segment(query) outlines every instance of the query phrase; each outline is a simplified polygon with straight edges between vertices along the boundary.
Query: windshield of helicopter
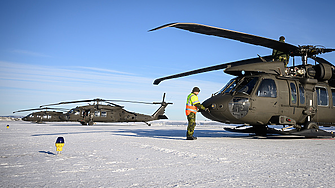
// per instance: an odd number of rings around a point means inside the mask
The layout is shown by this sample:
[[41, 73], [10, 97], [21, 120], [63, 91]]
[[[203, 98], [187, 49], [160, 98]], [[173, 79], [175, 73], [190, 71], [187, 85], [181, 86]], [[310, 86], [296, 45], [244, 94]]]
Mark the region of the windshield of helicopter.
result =
[[73, 109], [72, 109], [67, 113], [71, 114], [78, 115], [80, 114], [80, 110], [79, 110], [75, 108]]
[[237, 86], [232, 89], [232, 92], [235, 92], [236, 91], [240, 93], [244, 93], [250, 95], [258, 79], [258, 77], [244, 77], [244, 79], [240, 81], [237, 85]]
[[238, 82], [239, 79], [240, 78], [236, 77], [232, 79], [217, 93], [228, 93], [235, 87], [237, 82]]
[[223, 89], [218, 92], [220, 93], [224, 93], [239, 92], [244, 93], [250, 95], [258, 79], [258, 77], [236, 77], [229, 81]]
[[258, 77], [237, 77], [232, 79], [217, 93], [229, 93], [234, 92], [236, 91], [240, 93], [244, 93], [250, 95], [258, 79]]

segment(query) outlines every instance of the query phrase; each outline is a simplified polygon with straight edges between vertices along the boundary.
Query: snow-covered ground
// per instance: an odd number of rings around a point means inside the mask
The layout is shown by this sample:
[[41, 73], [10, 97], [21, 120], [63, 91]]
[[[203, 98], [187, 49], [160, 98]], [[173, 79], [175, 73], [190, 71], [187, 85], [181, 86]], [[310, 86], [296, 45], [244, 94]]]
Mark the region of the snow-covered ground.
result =
[[[35, 124], [29, 122], [15, 121], [0, 121], [0, 128], [1, 138], [0, 157], [1, 187], [335, 187], [335, 139], [305, 139], [290, 137], [278, 137], [264, 138], [254, 137], [247, 134], [226, 132], [222, 129], [223, 125], [209, 122], [203, 122], [196, 127], [195, 136], [199, 136], [197, 141], [185, 141], [186, 122], [156, 122], [149, 127], [143, 123], [103, 124], [97, 124], [93, 126], [82, 126], [78, 123], [57, 123]], [[61, 154], [57, 155], [55, 148], [55, 140], [61, 136], [65, 138], [65, 145]]]

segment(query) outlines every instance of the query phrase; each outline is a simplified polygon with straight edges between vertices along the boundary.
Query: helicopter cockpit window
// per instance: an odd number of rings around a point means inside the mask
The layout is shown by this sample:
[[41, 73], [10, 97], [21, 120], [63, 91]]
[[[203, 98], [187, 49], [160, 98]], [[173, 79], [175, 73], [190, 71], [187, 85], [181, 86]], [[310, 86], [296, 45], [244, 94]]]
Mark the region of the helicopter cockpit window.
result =
[[296, 87], [294, 83], [290, 83], [291, 93], [291, 98], [292, 104], [296, 104], [297, 100], [297, 91]]
[[75, 110], [74, 113], [74, 115], [80, 115], [80, 110]]
[[94, 116], [96, 117], [100, 117], [100, 111], [95, 111]]
[[332, 93], [332, 97], [333, 107], [335, 107], [335, 89], [331, 89]]
[[71, 109], [69, 112], [69, 114], [80, 115], [80, 110], [76, 109]]
[[318, 105], [321, 106], [328, 106], [328, 94], [326, 88], [316, 87], [317, 97]]
[[229, 93], [236, 85], [238, 79], [236, 78], [234, 78], [230, 80], [218, 93]]
[[237, 91], [242, 93], [249, 94], [249, 96], [252, 91], [258, 79], [258, 77], [247, 77], [249, 78], [244, 78], [242, 82], [243, 83], [238, 84], [232, 91]]
[[264, 79], [259, 86], [257, 92], [257, 96], [262, 97], [267, 97], [276, 98], [277, 96], [277, 92], [276, 85], [274, 81], [275, 80], [269, 79]]
[[299, 92], [300, 100], [300, 104], [305, 104], [305, 93], [304, 88], [300, 83], [299, 85]]

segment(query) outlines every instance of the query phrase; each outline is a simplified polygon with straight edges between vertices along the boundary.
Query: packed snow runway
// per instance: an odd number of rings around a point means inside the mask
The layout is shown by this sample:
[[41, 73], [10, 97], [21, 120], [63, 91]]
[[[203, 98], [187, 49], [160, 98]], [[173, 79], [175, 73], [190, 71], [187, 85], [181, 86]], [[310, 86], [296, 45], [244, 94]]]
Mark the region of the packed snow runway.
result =
[[[1, 142], [0, 151], [1, 187], [335, 187], [335, 158], [335, 139], [303, 139], [295, 137], [276, 137], [264, 138], [254, 137], [247, 134], [226, 132], [222, 129], [224, 125], [209, 122], [205, 122], [196, 127], [195, 134], [199, 139], [195, 141], [185, 140], [186, 122], [154, 122], [150, 128], [143, 123], [97, 124], [93, 126], [82, 126], [78, 123], [57, 123], [35, 124], [29, 122], [15, 121], [0, 121]], [[57, 155], [55, 147], [55, 141], [59, 136], [64, 137], [65, 143], [62, 153]]]

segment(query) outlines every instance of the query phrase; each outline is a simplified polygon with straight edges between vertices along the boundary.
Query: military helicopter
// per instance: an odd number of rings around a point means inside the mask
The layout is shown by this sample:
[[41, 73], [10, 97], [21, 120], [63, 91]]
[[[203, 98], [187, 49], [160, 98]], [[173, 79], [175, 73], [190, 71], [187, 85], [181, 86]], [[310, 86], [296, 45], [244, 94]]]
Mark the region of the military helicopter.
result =
[[[65, 102], [61, 102], [53, 104], [42, 105], [41, 107], [57, 105], [70, 104], [77, 103], [94, 102], [93, 104], [89, 104], [84, 106], [78, 106], [72, 109], [66, 113], [59, 116], [62, 121], [77, 121], [84, 125], [92, 125], [96, 122], [143, 122], [150, 126], [149, 121], [161, 119], [169, 119], [164, 115], [165, 109], [168, 105], [174, 103], [165, 102], [165, 93], [164, 93], [162, 102], [154, 102], [150, 103], [146, 102], [131, 101], [123, 100], [107, 100], [98, 98], [96, 99], [82, 100]], [[151, 104], [158, 104], [162, 105], [156, 110], [156, 112], [151, 115], [147, 115], [128, 111], [124, 109], [124, 107], [111, 102], [126, 102], [130, 103]], [[105, 103], [107, 104], [100, 104]]]
[[[323, 58], [316, 56], [319, 54], [335, 51], [335, 49], [320, 47], [309, 45], [297, 46], [271, 39], [240, 32], [194, 23], [171, 23], [153, 29], [149, 31], [172, 27], [206, 35], [212, 35], [251, 44], [258, 45], [280, 51], [284, 54], [289, 54], [293, 59], [293, 66], [287, 68], [284, 62], [274, 59], [273, 55], [248, 59], [211, 66], [156, 79], [153, 84], [157, 85], [164, 80], [176, 78], [217, 70], [224, 69], [224, 72], [235, 77], [228, 82], [223, 88], [202, 103], [206, 107], [210, 109], [211, 112], [201, 111], [202, 115], [212, 120], [229, 124], [238, 124], [242, 125], [232, 129], [225, 130], [249, 133], [256, 133], [257, 135], [278, 134], [290, 134], [308, 137], [329, 136], [334, 137], [334, 134], [320, 129], [319, 126], [329, 127], [330, 126], [335, 126], [335, 66]], [[300, 56], [302, 60], [302, 65], [295, 65], [294, 56]], [[278, 129], [270, 128], [269, 125], [282, 125], [283, 129]], [[308, 57], [315, 61], [315, 65], [307, 64]]]
[[14, 111], [13, 113], [23, 112], [28, 111], [35, 111], [39, 110], [38, 112], [34, 112], [22, 118], [23, 121], [29, 121], [37, 123], [50, 122], [58, 122], [62, 121], [60, 118], [61, 115], [63, 115], [63, 112], [55, 111], [48, 111], [51, 110], [59, 110], [63, 111], [67, 109], [61, 108], [51, 108], [45, 107], [43, 108], [37, 108], [29, 109]]

